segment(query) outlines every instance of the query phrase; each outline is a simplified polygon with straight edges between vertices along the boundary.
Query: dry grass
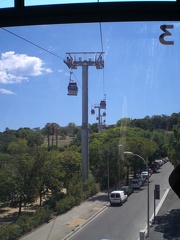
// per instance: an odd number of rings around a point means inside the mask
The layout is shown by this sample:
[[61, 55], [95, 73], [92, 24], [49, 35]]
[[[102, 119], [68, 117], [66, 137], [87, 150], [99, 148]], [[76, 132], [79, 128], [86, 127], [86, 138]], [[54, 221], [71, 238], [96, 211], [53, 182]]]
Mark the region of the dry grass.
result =
[[[58, 147], [60, 147], [69, 146], [69, 145], [74, 138], [75, 137], [71, 137], [67, 136], [66, 137], [58, 136]], [[44, 139], [44, 145], [47, 146], [48, 144], [48, 142], [47, 135]], [[53, 142], [54, 146], [56, 143], [55, 136], [53, 136], [54, 141]], [[52, 143], [52, 136], [50, 136], [50, 146]]]

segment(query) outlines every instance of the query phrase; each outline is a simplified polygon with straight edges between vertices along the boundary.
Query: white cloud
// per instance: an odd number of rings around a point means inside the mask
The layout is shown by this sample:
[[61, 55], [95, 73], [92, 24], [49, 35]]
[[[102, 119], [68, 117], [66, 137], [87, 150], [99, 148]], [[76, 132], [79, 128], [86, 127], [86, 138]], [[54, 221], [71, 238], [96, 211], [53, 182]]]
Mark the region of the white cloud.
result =
[[12, 92], [12, 91], [1, 88], [0, 89], [0, 93], [7, 94], [16, 94]]
[[14, 51], [10, 51], [1, 54], [0, 67], [0, 83], [6, 84], [15, 83], [19, 83], [24, 81], [28, 81], [28, 77], [32, 76], [36, 76], [40, 75], [44, 73], [48, 73], [52, 72], [51, 69], [47, 68], [43, 68], [43, 62], [40, 58], [29, 56], [25, 54], [17, 54], [16, 55]]

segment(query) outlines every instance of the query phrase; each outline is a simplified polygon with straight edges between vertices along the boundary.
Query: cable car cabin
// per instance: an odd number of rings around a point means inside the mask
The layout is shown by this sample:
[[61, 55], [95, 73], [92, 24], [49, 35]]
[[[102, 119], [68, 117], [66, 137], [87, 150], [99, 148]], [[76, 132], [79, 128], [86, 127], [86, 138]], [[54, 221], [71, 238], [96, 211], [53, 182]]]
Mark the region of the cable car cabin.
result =
[[95, 114], [95, 110], [93, 109], [91, 109], [91, 114]]
[[68, 89], [68, 95], [71, 96], [77, 96], [78, 90], [77, 83], [75, 82], [69, 82]]
[[100, 103], [100, 108], [102, 109], [106, 109], [106, 101], [104, 100], [103, 99]]

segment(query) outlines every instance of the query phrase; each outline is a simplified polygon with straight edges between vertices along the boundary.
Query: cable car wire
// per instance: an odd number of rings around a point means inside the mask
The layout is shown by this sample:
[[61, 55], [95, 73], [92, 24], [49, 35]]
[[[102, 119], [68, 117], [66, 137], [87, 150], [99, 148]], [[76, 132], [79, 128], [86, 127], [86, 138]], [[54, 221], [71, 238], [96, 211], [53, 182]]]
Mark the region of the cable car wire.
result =
[[41, 50], [45, 51], [54, 56], [63, 60], [65, 59], [59, 56], [60, 55], [55, 54], [52, 52], [34, 43], [16, 34], [2, 27], [1, 28], [1, 29], [21, 39], [22, 39], [22, 40], [27, 42], [31, 44], [32, 45], [36, 46], [36, 47], [41, 49]]
[[[82, 87], [80, 83], [75, 75], [73, 71], [72, 72], [72, 73], [74, 77], [75, 78], [77, 83], [78, 83], [78, 87], [79, 85], [82, 91]], [[88, 101], [91, 105], [92, 106], [93, 105], [90, 99], [88, 97]]]
[[102, 31], [101, 22], [99, 23], [100, 27], [100, 31], [101, 43], [102, 52], [104, 52], [103, 49], [103, 44], [102, 35]]
[[[101, 22], [99, 22], [100, 30], [100, 36], [101, 44], [102, 54], [104, 52], [103, 43], [102, 29]], [[105, 87], [104, 74], [104, 68], [103, 70], [103, 93], [105, 96]], [[99, 3], [99, 0], [96, 1]]]
[[[101, 46], [102, 52], [104, 52], [103, 47], [103, 43], [102, 30], [101, 22], [99, 23], [100, 29], [100, 34]], [[104, 68], [103, 70], [103, 93], [105, 96], [105, 87], [104, 74]]]
[[[1, 27], [1, 29], [18, 38], [38, 48], [58, 58], [62, 60], [63, 60], [65, 59], [56, 54], [36, 44], [27, 39], [22, 37], [17, 34], [12, 32], [13, 31], [8, 30], [5, 28]], [[78, 84], [82, 90], [82, 87], [80, 83], [77, 79], [74, 73], [75, 72], [71, 72], [73, 73], [73, 75], [78, 83]], [[103, 46], [101, 42], [102, 50], [103, 48]], [[91, 101], [89, 99], [89, 101], [91, 104], [92, 105]], [[101, 51], [103, 52], [103, 50]], [[102, 37], [102, 34], [101, 35]], [[102, 43], [102, 40], [101, 41]]]

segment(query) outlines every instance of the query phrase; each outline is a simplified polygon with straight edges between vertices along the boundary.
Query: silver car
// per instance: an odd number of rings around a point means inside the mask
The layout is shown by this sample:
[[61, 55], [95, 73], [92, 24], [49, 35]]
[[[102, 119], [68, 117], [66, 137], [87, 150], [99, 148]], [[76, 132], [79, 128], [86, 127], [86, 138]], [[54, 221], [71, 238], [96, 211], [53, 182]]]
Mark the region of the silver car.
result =
[[130, 186], [134, 189], [140, 189], [141, 187], [141, 185], [139, 181], [137, 180], [139, 179], [132, 179], [132, 182], [131, 180]]

